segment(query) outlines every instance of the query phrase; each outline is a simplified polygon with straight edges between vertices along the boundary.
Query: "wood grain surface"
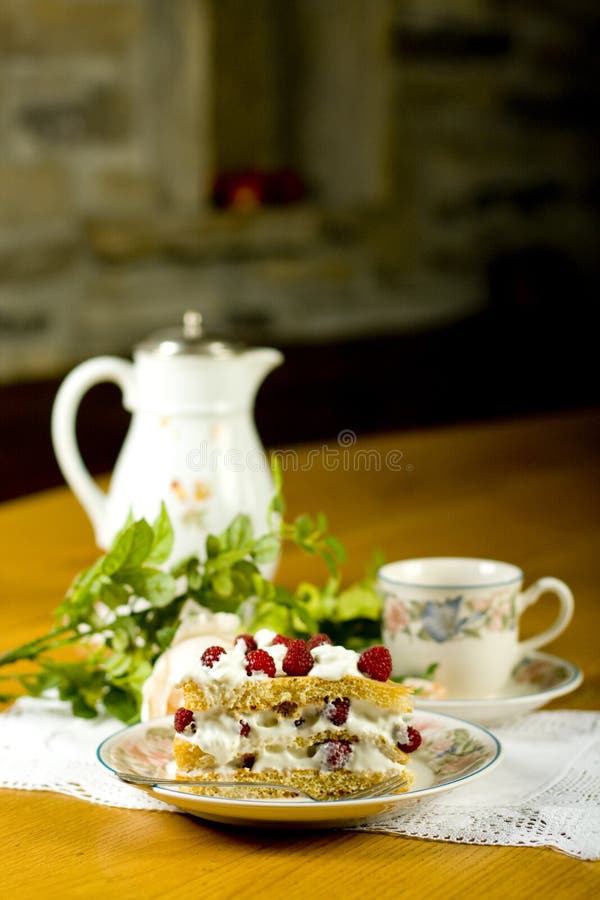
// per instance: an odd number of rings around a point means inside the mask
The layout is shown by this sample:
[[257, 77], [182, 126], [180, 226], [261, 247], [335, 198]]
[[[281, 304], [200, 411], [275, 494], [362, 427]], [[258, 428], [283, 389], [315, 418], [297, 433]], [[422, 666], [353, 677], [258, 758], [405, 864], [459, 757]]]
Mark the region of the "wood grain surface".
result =
[[[520, 564], [530, 581], [545, 574], [564, 578], [575, 592], [576, 612], [572, 625], [548, 649], [582, 666], [586, 678], [580, 690], [555, 702], [556, 707], [599, 709], [600, 683], [599, 623], [600, 569], [600, 414], [590, 411], [479, 425], [368, 437], [345, 450], [333, 441], [328, 447], [303, 447], [284, 475], [290, 513], [324, 510], [349, 551], [346, 578], [359, 577], [372, 549], [380, 546], [388, 559], [435, 555], [491, 556]], [[1, 881], [3, 897], [89, 898], [220, 898], [256, 896], [286, 900], [304, 897], [325, 898], [503, 897], [589, 898], [600, 895], [600, 865], [578, 861], [548, 849], [465, 846], [382, 835], [339, 832], [276, 832], [220, 827], [183, 815], [106, 808], [51, 793], [4, 790], [0, 791]], [[74, 498], [63, 488], [0, 506], [0, 597], [2, 620], [0, 649], [8, 648], [44, 630], [71, 577], [97, 556], [89, 524]], [[282, 561], [278, 579], [287, 584], [324, 575], [316, 562], [291, 550]], [[540, 601], [523, 619], [524, 636], [547, 625], [555, 611], [554, 600]]]

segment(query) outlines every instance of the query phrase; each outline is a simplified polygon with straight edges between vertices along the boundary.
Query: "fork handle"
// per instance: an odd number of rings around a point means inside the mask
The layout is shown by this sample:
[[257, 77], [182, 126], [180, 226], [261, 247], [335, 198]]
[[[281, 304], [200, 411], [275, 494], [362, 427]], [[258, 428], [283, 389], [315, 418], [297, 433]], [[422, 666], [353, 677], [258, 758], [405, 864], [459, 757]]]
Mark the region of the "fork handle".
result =
[[172, 779], [159, 779], [142, 776], [130, 776], [118, 774], [119, 780], [132, 785], [148, 788], [166, 786], [174, 786], [178, 787], [187, 786], [201, 787], [234, 788], [283, 789], [311, 800], [317, 799], [305, 791], [294, 787], [277, 783], [261, 782], [250, 782], [246, 781], [236, 782]]

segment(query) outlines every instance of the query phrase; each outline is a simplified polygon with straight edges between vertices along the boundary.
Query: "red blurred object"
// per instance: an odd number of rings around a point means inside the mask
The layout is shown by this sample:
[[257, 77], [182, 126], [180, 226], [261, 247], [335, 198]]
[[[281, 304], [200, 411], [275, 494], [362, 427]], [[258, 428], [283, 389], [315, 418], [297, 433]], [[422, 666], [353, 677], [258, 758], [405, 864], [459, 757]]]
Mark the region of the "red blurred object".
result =
[[243, 211], [250, 211], [260, 206], [289, 205], [300, 202], [305, 197], [305, 187], [301, 176], [293, 170], [285, 169], [274, 171], [266, 171], [248, 170], [219, 173], [214, 182], [212, 197], [215, 206], [224, 209], [237, 209]]
[[305, 185], [300, 175], [292, 169], [284, 169], [282, 170], [273, 172], [268, 175], [266, 193], [267, 203], [274, 205], [289, 205], [300, 202], [304, 199], [305, 193]]
[[249, 170], [242, 172], [221, 173], [216, 177], [213, 192], [213, 201], [218, 208], [234, 208], [242, 210], [250, 210], [262, 205], [265, 197], [265, 179], [263, 174]]

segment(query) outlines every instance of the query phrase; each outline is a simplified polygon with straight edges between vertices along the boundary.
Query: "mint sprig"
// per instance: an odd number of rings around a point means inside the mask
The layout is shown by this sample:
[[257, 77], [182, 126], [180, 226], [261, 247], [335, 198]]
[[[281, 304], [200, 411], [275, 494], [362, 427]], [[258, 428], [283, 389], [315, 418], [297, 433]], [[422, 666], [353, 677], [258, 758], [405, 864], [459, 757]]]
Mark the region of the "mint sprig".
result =
[[[154, 523], [129, 518], [106, 554], [75, 578], [55, 613], [56, 624], [48, 633], [0, 655], [0, 668], [30, 661], [36, 667], [31, 671], [18, 670], [0, 678], [17, 684], [21, 690], [38, 697], [54, 688], [61, 699], [71, 702], [74, 715], [93, 718], [103, 709], [129, 724], [139, 720], [143, 685], [159, 655], [170, 646], [181, 620], [182, 607], [188, 598], [211, 610], [233, 612], [240, 615], [244, 632], [266, 627], [291, 636], [304, 636], [326, 630], [336, 642], [359, 647], [378, 639], [381, 604], [371, 576], [341, 591], [339, 564], [345, 560], [345, 551], [338, 539], [328, 533], [327, 518], [321, 513], [315, 518], [304, 514], [287, 523], [279, 471], [274, 471], [277, 489], [269, 509], [269, 531], [255, 537], [251, 519], [240, 513], [221, 534], [207, 537], [204, 558], [191, 556], [166, 571], [162, 568], [173, 550], [173, 530], [164, 504]], [[302, 582], [294, 592], [267, 579], [260, 567], [278, 558], [285, 543], [290, 541], [310, 555], [321, 557], [329, 572], [324, 587]], [[66, 661], [55, 654], [64, 648], [76, 648]]]

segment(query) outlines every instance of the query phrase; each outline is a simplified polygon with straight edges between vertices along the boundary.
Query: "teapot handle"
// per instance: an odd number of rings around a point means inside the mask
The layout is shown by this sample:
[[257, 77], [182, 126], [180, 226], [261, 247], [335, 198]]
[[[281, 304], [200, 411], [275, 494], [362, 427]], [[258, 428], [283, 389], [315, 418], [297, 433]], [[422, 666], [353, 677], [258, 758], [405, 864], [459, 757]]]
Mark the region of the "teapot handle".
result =
[[89, 360], [79, 365], [65, 378], [58, 391], [53, 405], [51, 427], [54, 450], [60, 468], [67, 483], [75, 494], [91, 520], [97, 540], [104, 524], [106, 501], [106, 494], [98, 486], [83, 463], [77, 443], [76, 434], [76, 419], [78, 407], [83, 396], [93, 385], [106, 381], [114, 381], [126, 395], [130, 393], [132, 382], [133, 364], [125, 360], [106, 356]]

